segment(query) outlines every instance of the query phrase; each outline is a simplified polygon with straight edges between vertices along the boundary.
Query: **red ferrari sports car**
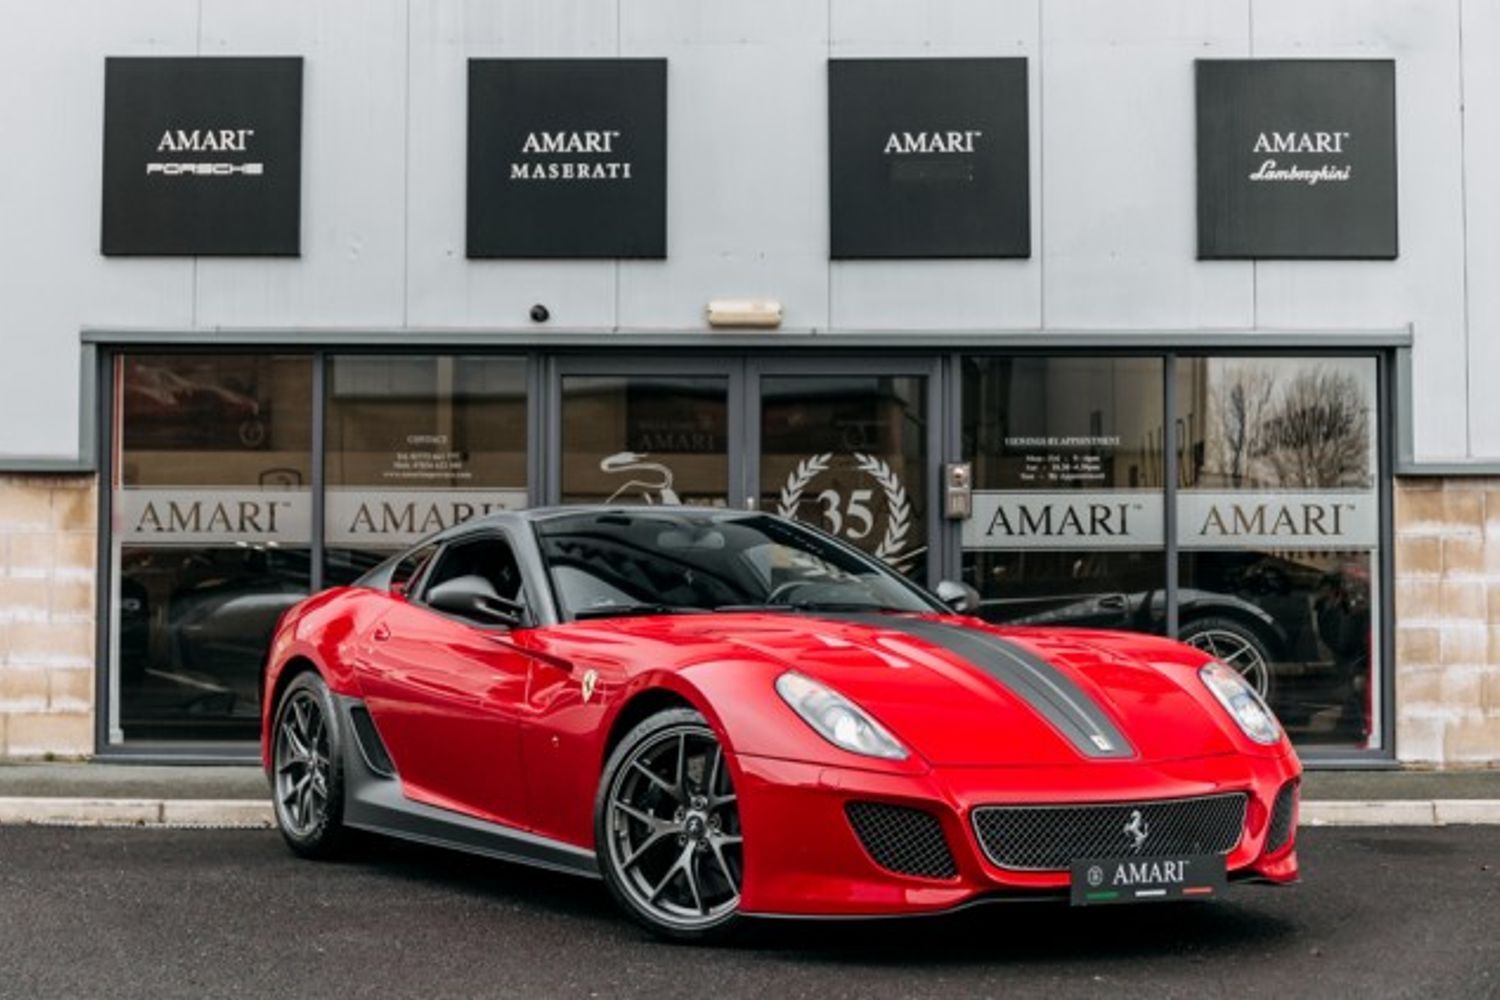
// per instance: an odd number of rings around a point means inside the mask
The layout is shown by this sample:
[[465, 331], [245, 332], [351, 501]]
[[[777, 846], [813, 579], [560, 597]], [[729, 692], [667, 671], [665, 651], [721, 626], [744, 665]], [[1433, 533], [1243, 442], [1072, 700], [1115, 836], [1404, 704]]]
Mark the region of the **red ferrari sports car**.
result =
[[329, 856], [358, 828], [602, 878], [623, 908], [660, 935], [687, 940], [722, 934], [749, 916], [878, 916], [938, 912], [989, 899], [1064, 898], [1081, 905], [1208, 897], [1239, 881], [1294, 882], [1299, 762], [1272, 713], [1239, 674], [1195, 648], [1155, 637], [1098, 631], [993, 627], [964, 614], [973, 591], [948, 582], [933, 596], [845, 543], [798, 523], [755, 512], [656, 507], [551, 509], [497, 514], [453, 528], [378, 567], [352, 586], [322, 592], [286, 612], [275, 633], [264, 680], [263, 752], [281, 833], [298, 854]]

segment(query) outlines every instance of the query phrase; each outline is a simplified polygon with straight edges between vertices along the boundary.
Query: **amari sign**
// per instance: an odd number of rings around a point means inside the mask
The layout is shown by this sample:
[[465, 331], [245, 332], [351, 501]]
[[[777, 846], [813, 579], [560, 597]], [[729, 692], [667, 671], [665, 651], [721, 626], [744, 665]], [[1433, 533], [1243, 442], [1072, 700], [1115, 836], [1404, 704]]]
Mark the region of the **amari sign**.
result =
[[829, 62], [831, 250], [832, 258], [1025, 257], [1030, 255], [1029, 163], [1027, 70], [1025, 58], [967, 59], [835, 59]]
[[1199, 60], [1196, 64], [1199, 258], [1391, 259], [1397, 256], [1395, 69], [1391, 60]]
[[124, 488], [115, 496], [116, 535], [128, 544], [170, 545], [241, 545], [298, 546], [308, 544], [311, 537], [311, 494], [304, 489], [216, 488]]
[[1164, 537], [1163, 495], [1159, 492], [1136, 490], [1082, 490], [1051, 492], [1018, 490], [1014, 491], [976, 491], [973, 496], [973, 517], [963, 522], [963, 546], [966, 550], [1073, 549], [1121, 548], [1136, 549], [1160, 547]]
[[1243, 548], [1338, 550], [1374, 548], [1379, 541], [1377, 497], [1370, 490], [1285, 491], [1221, 491], [1189, 490], [1178, 493], [1178, 544], [1184, 548]]
[[107, 255], [298, 255], [300, 230], [302, 59], [286, 58], [107, 58], [106, 75], [101, 251]]
[[657, 59], [476, 59], [469, 62], [467, 255], [472, 258], [623, 257], [658, 258], [666, 256], [666, 61]]

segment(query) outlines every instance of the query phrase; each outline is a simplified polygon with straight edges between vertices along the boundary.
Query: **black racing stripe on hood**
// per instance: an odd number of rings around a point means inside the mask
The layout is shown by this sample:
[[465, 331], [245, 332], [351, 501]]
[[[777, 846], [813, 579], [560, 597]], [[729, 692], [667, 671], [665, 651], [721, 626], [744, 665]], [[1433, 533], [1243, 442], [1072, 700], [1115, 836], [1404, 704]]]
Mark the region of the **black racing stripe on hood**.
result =
[[1066, 674], [1025, 648], [984, 631], [928, 620], [882, 615], [850, 615], [863, 624], [899, 631], [937, 645], [978, 667], [1043, 716], [1085, 756], [1102, 759], [1134, 757], [1135, 750], [1102, 708]]

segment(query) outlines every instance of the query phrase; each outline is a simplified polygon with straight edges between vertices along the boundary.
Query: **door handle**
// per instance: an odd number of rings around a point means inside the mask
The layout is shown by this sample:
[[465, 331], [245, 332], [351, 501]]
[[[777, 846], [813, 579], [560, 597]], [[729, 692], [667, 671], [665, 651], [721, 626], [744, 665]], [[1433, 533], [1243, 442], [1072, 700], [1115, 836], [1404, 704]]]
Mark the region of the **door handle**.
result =
[[1096, 601], [1099, 608], [1107, 610], [1124, 610], [1127, 606], [1127, 598], [1123, 595], [1117, 594], [1102, 596]]
[[387, 625], [382, 622], [377, 625], [372, 633], [373, 640], [379, 642], [383, 642], [389, 639], [391, 635], [390, 630]]

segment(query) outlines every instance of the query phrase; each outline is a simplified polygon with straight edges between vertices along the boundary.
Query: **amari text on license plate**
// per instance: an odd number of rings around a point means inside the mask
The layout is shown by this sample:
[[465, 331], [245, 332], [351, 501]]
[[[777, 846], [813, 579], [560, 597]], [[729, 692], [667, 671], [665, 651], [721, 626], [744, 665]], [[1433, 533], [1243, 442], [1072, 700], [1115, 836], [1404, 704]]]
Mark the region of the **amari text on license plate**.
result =
[[1211, 898], [1221, 895], [1227, 885], [1225, 862], [1221, 855], [1166, 858], [1124, 858], [1075, 860], [1071, 869], [1071, 904], [1076, 905], [1092, 905]]

